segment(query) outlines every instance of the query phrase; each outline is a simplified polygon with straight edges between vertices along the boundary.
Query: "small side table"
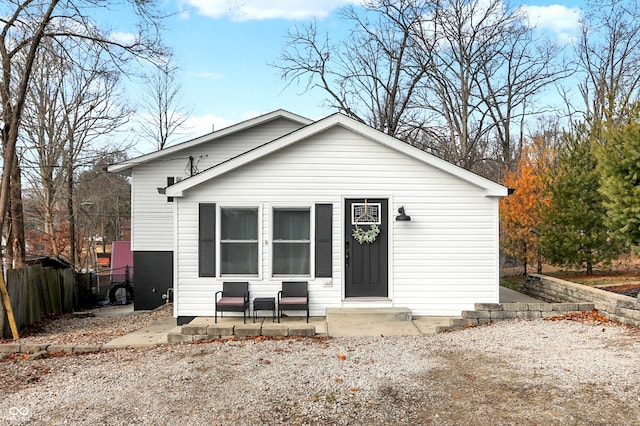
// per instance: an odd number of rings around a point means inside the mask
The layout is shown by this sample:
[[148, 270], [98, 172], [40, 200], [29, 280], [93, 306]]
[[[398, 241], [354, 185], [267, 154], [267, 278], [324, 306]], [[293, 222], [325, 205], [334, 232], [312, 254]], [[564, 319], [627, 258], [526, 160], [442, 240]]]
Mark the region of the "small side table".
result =
[[272, 310], [272, 322], [275, 322], [275, 297], [268, 297], [266, 298], [255, 298], [253, 302], [254, 320], [255, 324], [257, 317], [257, 310]]

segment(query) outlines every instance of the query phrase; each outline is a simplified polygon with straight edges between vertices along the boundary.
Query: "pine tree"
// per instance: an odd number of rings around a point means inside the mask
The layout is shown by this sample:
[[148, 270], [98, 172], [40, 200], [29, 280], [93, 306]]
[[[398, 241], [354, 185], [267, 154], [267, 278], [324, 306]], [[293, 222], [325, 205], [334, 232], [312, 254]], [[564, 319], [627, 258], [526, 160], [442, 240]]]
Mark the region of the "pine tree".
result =
[[604, 199], [604, 205], [608, 210], [607, 223], [617, 236], [626, 240], [635, 245], [640, 244], [640, 126], [637, 115], [627, 123], [607, 129], [603, 134], [603, 142], [601, 147], [598, 151], [598, 166], [602, 178], [600, 191]]
[[600, 188], [600, 179], [595, 152], [595, 143], [586, 126], [578, 124], [573, 132], [564, 135], [564, 143], [558, 155], [558, 162], [552, 170], [548, 191], [550, 203], [547, 209], [542, 213], [541, 244], [545, 258], [555, 265], [585, 268], [588, 275], [593, 274], [593, 266], [602, 262], [607, 263], [619, 253], [620, 245], [606, 226], [606, 210]]

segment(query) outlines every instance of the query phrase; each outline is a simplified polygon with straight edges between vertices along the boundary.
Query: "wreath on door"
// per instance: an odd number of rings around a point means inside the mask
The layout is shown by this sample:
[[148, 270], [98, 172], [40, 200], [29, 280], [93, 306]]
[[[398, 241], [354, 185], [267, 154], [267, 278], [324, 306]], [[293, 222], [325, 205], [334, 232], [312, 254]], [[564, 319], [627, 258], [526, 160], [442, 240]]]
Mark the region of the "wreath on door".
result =
[[[364, 212], [354, 220], [354, 227], [352, 235], [356, 241], [360, 244], [366, 243], [369, 244], [373, 243], [377, 238], [380, 232], [379, 227], [375, 223], [375, 219], [368, 211], [367, 201], [365, 198], [364, 207]], [[360, 222], [370, 223], [373, 222], [367, 230], [362, 229], [359, 225]]]

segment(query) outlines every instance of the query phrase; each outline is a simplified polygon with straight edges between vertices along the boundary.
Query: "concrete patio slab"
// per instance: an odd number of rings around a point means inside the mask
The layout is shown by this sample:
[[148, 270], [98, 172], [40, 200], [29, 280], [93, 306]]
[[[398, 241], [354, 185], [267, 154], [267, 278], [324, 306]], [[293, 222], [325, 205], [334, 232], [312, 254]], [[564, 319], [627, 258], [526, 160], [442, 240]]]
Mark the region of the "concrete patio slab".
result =
[[499, 299], [500, 303], [530, 303], [543, 302], [541, 300], [508, 288], [500, 286], [499, 289]]
[[181, 328], [176, 325], [176, 318], [166, 318], [162, 320], [134, 332], [115, 339], [103, 345], [103, 349], [114, 349], [132, 347], [140, 347], [158, 344], [168, 343], [167, 336], [169, 332], [180, 332]]
[[397, 336], [403, 335], [407, 336], [416, 336], [421, 334], [419, 330], [412, 321], [374, 321], [360, 320], [356, 318], [346, 318], [338, 320], [327, 321], [328, 335], [332, 337], [350, 337]]
[[[423, 335], [436, 333], [438, 329], [449, 325], [451, 317], [415, 317], [411, 321], [387, 320], [382, 321], [358, 318], [358, 316], [342, 315], [335, 317], [310, 317], [309, 324], [315, 326], [315, 336], [343, 337], [372, 336]], [[110, 349], [147, 346], [164, 343], [168, 343], [167, 333], [180, 333], [183, 328], [177, 327], [175, 318], [168, 318], [150, 326], [116, 339], [104, 345], [103, 349]], [[294, 315], [281, 318], [280, 325], [276, 322], [272, 323], [269, 319], [261, 318], [254, 325], [260, 327], [273, 324], [268, 334], [280, 335], [282, 327], [294, 327], [306, 325], [306, 317]], [[254, 334], [253, 324], [253, 318], [247, 318], [247, 327], [244, 327], [243, 318], [238, 316], [227, 316], [218, 319], [217, 326], [229, 330], [234, 330], [238, 325], [250, 335]], [[500, 303], [534, 303], [542, 301], [519, 292], [502, 287], [500, 287]], [[213, 317], [197, 317], [189, 324], [193, 326], [215, 327], [215, 321]], [[125, 314], [133, 309], [131, 305], [115, 307], [113, 314]]]

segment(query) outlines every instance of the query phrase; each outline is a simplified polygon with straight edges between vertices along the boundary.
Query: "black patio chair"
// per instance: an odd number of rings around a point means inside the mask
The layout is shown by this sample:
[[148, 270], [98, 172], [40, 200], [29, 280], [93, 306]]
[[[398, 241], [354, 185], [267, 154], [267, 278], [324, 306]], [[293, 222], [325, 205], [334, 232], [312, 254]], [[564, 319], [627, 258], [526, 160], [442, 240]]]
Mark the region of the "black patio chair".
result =
[[278, 321], [279, 323], [282, 316], [282, 311], [287, 310], [306, 310], [306, 322], [309, 323], [309, 309], [308, 286], [308, 282], [282, 282], [282, 290], [278, 292]]
[[[215, 293], [215, 323], [217, 323], [217, 312], [221, 312], [221, 319], [223, 316], [223, 312], [243, 312], [243, 320], [246, 324], [246, 317], [249, 312], [249, 297], [248, 282], [223, 282], [223, 290]], [[221, 295], [220, 299], [217, 295]]]

